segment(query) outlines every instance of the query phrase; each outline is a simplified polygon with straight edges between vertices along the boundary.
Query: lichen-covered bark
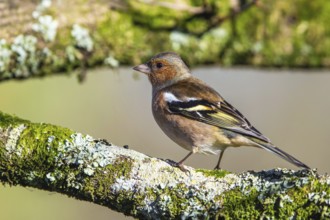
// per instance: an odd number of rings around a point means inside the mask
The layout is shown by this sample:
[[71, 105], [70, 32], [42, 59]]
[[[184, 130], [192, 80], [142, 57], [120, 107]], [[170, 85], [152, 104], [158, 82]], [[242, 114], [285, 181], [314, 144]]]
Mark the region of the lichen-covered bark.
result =
[[97, 140], [87, 135], [83, 135], [68, 129], [48, 124], [30, 122], [0, 112], [0, 180], [3, 184], [27, 186], [62, 193], [75, 198], [93, 202], [141, 219], [214, 219], [219, 218], [244, 219], [270, 218], [275, 219], [292, 218], [296, 219], [319, 218], [330, 217], [329, 209], [330, 203], [330, 176], [319, 175], [314, 171], [303, 170], [298, 172], [279, 168], [267, 171], [256, 172], [250, 171], [239, 174], [229, 173], [225, 171], [199, 170], [188, 167], [189, 172], [185, 173], [162, 160], [150, 157], [136, 151], [115, 146], [103, 140]]
[[120, 64], [113, 56], [108, 40], [112, 38], [111, 34], [104, 35], [105, 28], [110, 29], [112, 22], [118, 22], [118, 13], [112, 12], [109, 8], [109, 1], [97, 0], [88, 1], [82, 0], [62, 1], [42, 0], [38, 1], [30, 0], [23, 2], [11, 1], [0, 3], [0, 81], [15, 79], [24, 79], [32, 77], [41, 77], [54, 74], [72, 73], [73, 69], [80, 68], [81, 71], [78, 79], [83, 80], [85, 76], [87, 67], [105, 64], [111, 67], [116, 67]]

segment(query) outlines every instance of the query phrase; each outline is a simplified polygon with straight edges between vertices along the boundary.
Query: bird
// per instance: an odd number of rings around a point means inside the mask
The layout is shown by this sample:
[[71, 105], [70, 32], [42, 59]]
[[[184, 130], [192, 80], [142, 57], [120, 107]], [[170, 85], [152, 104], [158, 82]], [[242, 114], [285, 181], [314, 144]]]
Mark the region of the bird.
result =
[[148, 62], [133, 67], [134, 70], [146, 74], [152, 86], [152, 112], [155, 120], [164, 133], [177, 144], [190, 152], [183, 159], [176, 163], [179, 168], [185, 172], [184, 163], [193, 153], [212, 154], [219, 154], [219, 158], [214, 169], [220, 169], [220, 163], [225, 151], [229, 147], [233, 147], [250, 146], [264, 149], [303, 169], [310, 169], [310, 167], [271, 143], [270, 139], [265, 136], [248, 121], [245, 116], [228, 102], [215, 90], [199, 79], [193, 76], [189, 68], [178, 54], [174, 52], [163, 52], [153, 56]]

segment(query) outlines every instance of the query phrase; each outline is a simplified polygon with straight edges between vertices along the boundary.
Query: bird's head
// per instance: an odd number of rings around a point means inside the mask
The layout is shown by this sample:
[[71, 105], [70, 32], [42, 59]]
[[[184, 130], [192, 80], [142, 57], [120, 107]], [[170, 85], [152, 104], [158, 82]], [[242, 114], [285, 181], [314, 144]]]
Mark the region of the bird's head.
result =
[[157, 87], [167, 85], [169, 85], [182, 79], [190, 76], [190, 72], [188, 68], [179, 55], [173, 52], [166, 52], [155, 55], [147, 62], [134, 67], [133, 69], [140, 72], [144, 73], [148, 76], [149, 80], [153, 86]]

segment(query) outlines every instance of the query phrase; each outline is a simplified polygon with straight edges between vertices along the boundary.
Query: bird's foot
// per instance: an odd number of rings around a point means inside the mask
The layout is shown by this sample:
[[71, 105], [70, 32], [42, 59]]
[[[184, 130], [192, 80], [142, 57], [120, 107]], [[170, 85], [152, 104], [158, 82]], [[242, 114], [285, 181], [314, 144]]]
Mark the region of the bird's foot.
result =
[[180, 169], [181, 171], [186, 173], [187, 172], [191, 172], [182, 164], [184, 163], [179, 163], [169, 159], [166, 159], [165, 162], [166, 162], [173, 167], [176, 167]]
[[217, 166], [213, 169], [216, 170], [221, 170], [220, 166]]
[[190, 174], [190, 171], [186, 168], [185, 167], [183, 164], [179, 163], [178, 162], [176, 167], [178, 167], [181, 171], [186, 173], [189, 172]]

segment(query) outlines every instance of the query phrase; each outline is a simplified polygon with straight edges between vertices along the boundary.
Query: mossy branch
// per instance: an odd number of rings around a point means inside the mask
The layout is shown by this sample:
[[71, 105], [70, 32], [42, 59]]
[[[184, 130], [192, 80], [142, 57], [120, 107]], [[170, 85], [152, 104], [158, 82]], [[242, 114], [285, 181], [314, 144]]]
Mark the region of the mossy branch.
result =
[[242, 218], [252, 219], [263, 218], [273, 218], [277, 219], [290, 218], [302, 219], [330, 217], [330, 180], [329, 176], [319, 175], [314, 171], [302, 170], [297, 172], [279, 168], [267, 171], [256, 172], [252, 171], [236, 174], [223, 171], [197, 170], [189, 167], [189, 172], [185, 173], [160, 159], [150, 157], [136, 151], [113, 145], [73, 131], [65, 128], [43, 123], [34, 123], [0, 112], [0, 180], [3, 184], [27, 186], [50, 191], [55, 191], [79, 199], [88, 201], [105, 206], [128, 215], [143, 219], [189, 219]]
[[[150, 5], [156, 5], [178, 11], [184, 11], [189, 12], [186, 18], [183, 19], [176, 22], [171, 26], [155, 26], [147, 19], [141, 20], [142, 15], [133, 17], [133, 22], [137, 25], [152, 31], [179, 31], [182, 33], [188, 34], [199, 38], [203, 37], [203, 36], [219, 26], [226, 21], [232, 19], [236, 17], [240, 14], [252, 7], [258, 4], [258, 0], [245, 1], [245, 3], [234, 0], [230, 1], [230, 9], [227, 15], [219, 15], [219, 7], [214, 2], [210, 2], [204, 1], [203, 6], [195, 7], [183, 4], [179, 5], [176, 3], [163, 2], [153, 1], [144, 1], [140, 0], [140, 1]], [[202, 30], [198, 30], [198, 28], [191, 28], [191, 24], [195, 19], [195, 21], [199, 20], [204, 22], [205, 26]], [[133, 13], [138, 15], [140, 11], [134, 11], [134, 8], [132, 8]]]

